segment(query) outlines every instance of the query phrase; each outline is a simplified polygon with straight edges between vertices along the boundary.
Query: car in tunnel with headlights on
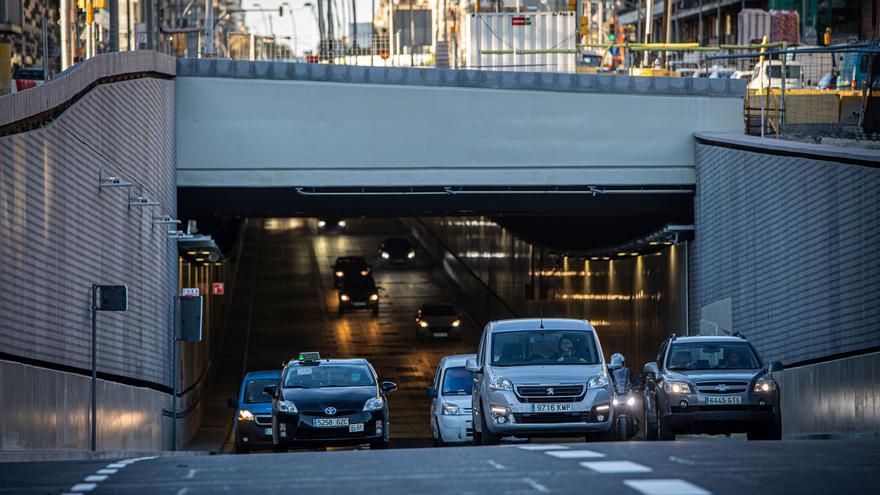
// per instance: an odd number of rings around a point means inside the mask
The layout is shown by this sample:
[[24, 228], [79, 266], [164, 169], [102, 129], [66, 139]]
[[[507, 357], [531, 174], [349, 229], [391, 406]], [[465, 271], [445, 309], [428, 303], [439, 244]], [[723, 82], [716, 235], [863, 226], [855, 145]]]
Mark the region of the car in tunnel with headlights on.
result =
[[350, 310], [355, 309], [367, 309], [371, 310], [374, 316], [379, 314], [379, 297], [378, 288], [372, 275], [363, 276], [357, 275], [343, 278], [337, 291], [338, 299], [338, 313], [341, 315]]
[[465, 368], [466, 360], [470, 358], [475, 358], [475, 354], [463, 354], [443, 357], [440, 362], [436, 371], [432, 385], [427, 388], [427, 394], [431, 401], [430, 416], [433, 446], [442, 446], [450, 444], [471, 442], [473, 434], [473, 423], [471, 405], [471, 400], [473, 373]]
[[322, 218], [318, 218], [316, 221], [316, 225], [320, 233], [321, 232], [342, 231], [346, 229], [347, 225], [347, 221], [344, 219], [336, 217], [326, 217]]
[[363, 277], [371, 275], [372, 269], [363, 256], [343, 256], [337, 258], [335, 262], [332, 266], [334, 287], [338, 289], [345, 278], [362, 276]]
[[782, 429], [779, 386], [772, 373], [782, 370], [782, 364], [777, 361], [765, 363], [748, 340], [738, 333], [733, 336], [702, 336], [680, 337], [673, 335], [662, 344], [656, 362], [647, 363], [642, 371], [645, 383], [643, 402], [647, 440], [674, 440], [677, 434], [719, 434], [746, 433], [749, 440], [763, 440], [780, 439]]
[[382, 242], [379, 249], [380, 261], [386, 264], [413, 264], [416, 260], [416, 252], [415, 247], [408, 239], [401, 237], [389, 238]]
[[228, 398], [228, 406], [236, 410], [234, 418], [234, 452], [239, 453], [247, 453], [254, 450], [268, 449], [272, 448], [272, 397], [264, 392], [265, 387], [279, 384], [280, 370], [269, 371], [255, 371], [247, 373], [243, 379], [237, 399]]
[[265, 392], [272, 397], [272, 444], [274, 452], [283, 452], [292, 447], [314, 448], [319, 447], [368, 444], [372, 450], [389, 448], [389, 411], [386, 394], [397, 389], [396, 383], [388, 381], [380, 381], [374, 369], [366, 359], [322, 359], [317, 352], [301, 353], [297, 359], [290, 360], [282, 371], [279, 384], [265, 387]]
[[462, 322], [461, 315], [453, 305], [445, 303], [424, 303], [420, 308], [415, 317], [416, 323], [415, 328], [416, 340], [421, 341], [430, 340], [438, 338], [448, 338], [456, 341], [461, 340]]
[[494, 321], [487, 324], [482, 334], [475, 358], [466, 359], [466, 369], [474, 373], [472, 408], [475, 444], [491, 445], [499, 443], [502, 437], [514, 436], [519, 438], [581, 436], [588, 440], [610, 439], [614, 412], [612, 408], [613, 391], [598, 336], [589, 321], [557, 318], [535, 318]]

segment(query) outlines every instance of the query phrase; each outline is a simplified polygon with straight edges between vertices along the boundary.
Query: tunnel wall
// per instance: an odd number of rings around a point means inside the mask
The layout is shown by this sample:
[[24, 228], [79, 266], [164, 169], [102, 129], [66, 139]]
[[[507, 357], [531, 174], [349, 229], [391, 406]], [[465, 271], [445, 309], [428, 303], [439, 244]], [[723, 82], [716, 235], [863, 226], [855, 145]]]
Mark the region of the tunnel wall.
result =
[[[445, 264], [452, 256], [497, 297], [504, 301], [504, 306], [491, 305], [487, 319], [509, 318], [511, 311], [521, 317], [537, 316], [541, 311], [547, 316], [589, 319], [597, 330], [607, 359], [614, 352], [622, 352], [633, 370], [640, 370], [645, 362], [653, 361], [661, 342], [672, 333], [685, 334], [687, 330], [685, 290], [686, 267], [683, 246], [672, 246], [654, 255], [647, 255], [619, 261], [590, 261], [570, 259], [518, 239], [504, 228], [484, 217], [458, 217], [454, 218], [422, 218], [418, 221], [446, 248]], [[476, 301], [477, 306], [492, 303], [487, 295], [488, 302]], [[485, 290], [477, 290], [474, 294], [484, 294]]]
[[[0, 136], [0, 351], [4, 415], [0, 415], [0, 447], [4, 450], [65, 449], [88, 448], [89, 376], [91, 365], [91, 284], [125, 284], [128, 288], [128, 312], [98, 312], [98, 370], [101, 381], [98, 394], [98, 449], [157, 450], [168, 446], [171, 436], [158, 433], [171, 424], [162, 415], [170, 400], [170, 333], [177, 282], [177, 243], [168, 239], [167, 226], [153, 224], [152, 215], [176, 214], [176, 190], [174, 160], [174, 101], [173, 64], [167, 68], [169, 58], [151, 54], [140, 64], [119, 63], [144, 57], [118, 54], [90, 60], [37, 93], [24, 92], [0, 98], [0, 107], [15, 107], [20, 118], [31, 105], [31, 119], [43, 119], [35, 129]], [[130, 207], [127, 188], [98, 188], [101, 174], [133, 183], [131, 197], [143, 195], [160, 203], [155, 207]], [[46, 112], [41, 96], [63, 105]]]
[[880, 154], [853, 150], [736, 136], [698, 135], [697, 155], [696, 236], [690, 255], [690, 317], [693, 333], [710, 334], [742, 331], [767, 360], [781, 360], [787, 367], [780, 377], [783, 397], [784, 433], [787, 437], [880, 432], [880, 369], [875, 352], [880, 346], [880, 176]]

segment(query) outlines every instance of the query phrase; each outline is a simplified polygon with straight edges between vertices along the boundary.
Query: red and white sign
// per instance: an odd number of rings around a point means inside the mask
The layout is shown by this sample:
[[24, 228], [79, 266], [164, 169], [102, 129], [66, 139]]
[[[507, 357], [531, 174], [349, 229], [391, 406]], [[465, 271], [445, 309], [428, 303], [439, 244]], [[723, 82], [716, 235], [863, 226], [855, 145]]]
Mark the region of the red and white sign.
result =
[[511, 16], [511, 22], [512, 26], [526, 26], [531, 25], [531, 18], [527, 16]]
[[199, 288], [183, 288], [182, 291], [181, 295], [184, 296], [199, 296], [200, 292]]
[[215, 295], [224, 295], [225, 291], [225, 284], [221, 282], [216, 282], [212, 284], [212, 294]]

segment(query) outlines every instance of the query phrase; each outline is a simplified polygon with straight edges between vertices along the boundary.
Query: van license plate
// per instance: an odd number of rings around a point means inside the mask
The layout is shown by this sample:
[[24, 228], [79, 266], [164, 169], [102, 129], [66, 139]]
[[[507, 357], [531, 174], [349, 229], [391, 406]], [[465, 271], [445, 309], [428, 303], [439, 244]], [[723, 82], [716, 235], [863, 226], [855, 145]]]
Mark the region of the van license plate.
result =
[[572, 403], [533, 403], [531, 408], [532, 412], [543, 413], [563, 412], [567, 412], [572, 411], [573, 407]]
[[342, 427], [349, 426], [349, 418], [334, 418], [328, 419], [316, 418], [313, 423], [315, 427]]
[[707, 405], [737, 405], [742, 403], [742, 397], [738, 395], [732, 395], [728, 396], [703, 396], [703, 403]]

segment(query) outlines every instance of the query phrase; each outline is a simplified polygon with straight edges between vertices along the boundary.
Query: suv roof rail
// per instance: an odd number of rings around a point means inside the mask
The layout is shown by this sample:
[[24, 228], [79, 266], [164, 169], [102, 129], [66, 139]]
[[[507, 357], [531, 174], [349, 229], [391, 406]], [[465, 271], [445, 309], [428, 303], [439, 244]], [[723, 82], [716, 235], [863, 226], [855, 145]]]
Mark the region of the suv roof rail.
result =
[[740, 332], [739, 331], [732, 333], [732, 336], [740, 338], [744, 340], [747, 340], [746, 336]]
[[677, 336], [678, 335], [674, 332], [670, 335], [669, 340], [672, 341], [676, 340]]

